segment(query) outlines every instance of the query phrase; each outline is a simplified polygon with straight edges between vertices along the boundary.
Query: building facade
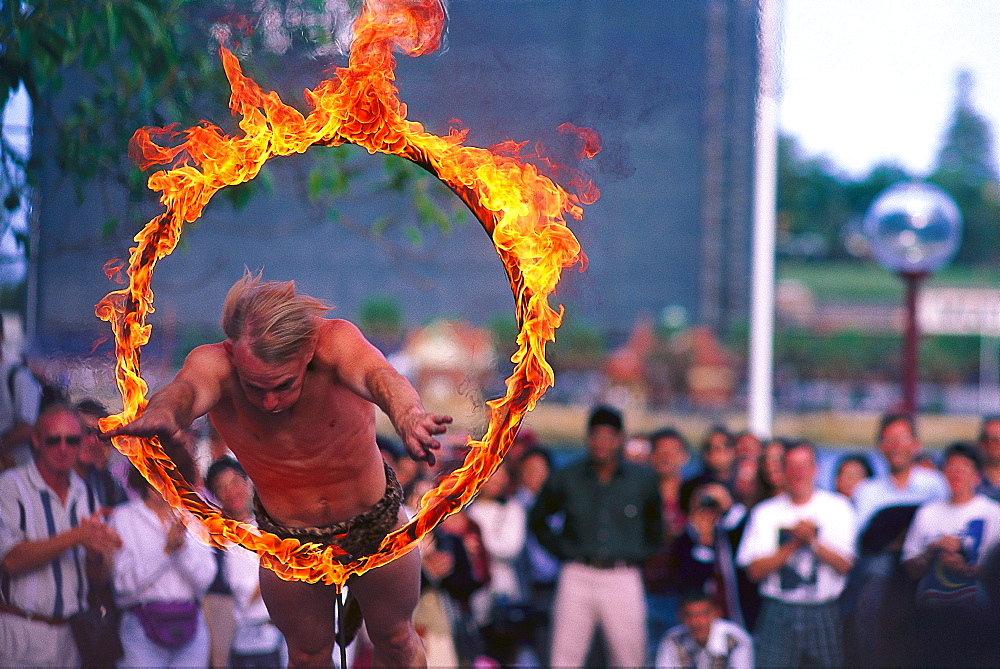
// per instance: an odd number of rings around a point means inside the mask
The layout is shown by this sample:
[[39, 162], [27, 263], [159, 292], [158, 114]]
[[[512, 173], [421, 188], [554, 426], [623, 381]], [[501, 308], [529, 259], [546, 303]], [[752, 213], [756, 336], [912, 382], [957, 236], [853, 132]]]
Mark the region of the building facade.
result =
[[[747, 318], [749, 305], [754, 109], [757, 80], [757, 4], [749, 0], [681, 0], [661, 3], [633, 0], [453, 0], [449, 4], [448, 49], [416, 59], [400, 57], [396, 79], [410, 118], [443, 135], [454, 118], [470, 129], [468, 143], [486, 147], [509, 139], [548, 142], [558, 154], [561, 122], [594, 128], [602, 137], [603, 149], [584, 169], [602, 191], [599, 201], [586, 208], [584, 221], [569, 221], [590, 259], [586, 273], [567, 272], [553, 299], [567, 306], [567, 317], [600, 329], [613, 342], [625, 336], [640, 313], [658, 318], [666, 307], [682, 307], [688, 321], [723, 329]], [[181, 247], [157, 266], [153, 282], [156, 309], [150, 355], [168, 356], [218, 335], [219, 307], [227, 289], [246, 268], [263, 268], [267, 279], [295, 279], [303, 290], [336, 304], [333, 315], [353, 319], [372, 296], [389, 295], [400, 301], [406, 324], [417, 325], [438, 317], [462, 317], [478, 325], [511, 313], [513, 304], [499, 259], [481, 228], [472, 220], [446, 235], [425, 231], [422, 245], [415, 246], [400, 232], [373, 238], [367, 231], [399, 197], [373, 187], [382, 156], [366, 158], [374, 173], [336, 203], [336, 215], [310, 201], [306, 179], [316, 147], [307, 155], [273, 160], [267, 167], [268, 183], [243, 210], [218, 197], [183, 235]], [[93, 316], [93, 305], [114, 286], [102, 271], [106, 260], [126, 257], [130, 238], [159, 208], [150, 192], [146, 219], [120, 222], [114, 235], [101, 236], [107, 222], [125, 211], [125, 194], [106, 184], [87, 184], [80, 202], [73, 182], [55, 165], [51, 133], [38, 121], [35, 136], [36, 155], [42, 156], [28, 312], [37, 351], [84, 355], [109, 334], [109, 328]], [[252, 58], [243, 63], [244, 70], [267, 90], [280, 73], [257, 72]], [[187, 127], [199, 119], [169, 119]], [[283, 98], [302, 109], [300, 98]]]

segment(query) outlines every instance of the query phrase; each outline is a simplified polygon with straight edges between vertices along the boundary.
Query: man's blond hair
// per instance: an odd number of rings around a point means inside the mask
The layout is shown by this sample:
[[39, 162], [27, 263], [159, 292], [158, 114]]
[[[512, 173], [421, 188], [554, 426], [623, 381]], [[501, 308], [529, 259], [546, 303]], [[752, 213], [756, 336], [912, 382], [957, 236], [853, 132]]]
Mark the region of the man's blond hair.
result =
[[271, 364], [286, 362], [297, 355], [315, 336], [317, 329], [317, 318], [331, 308], [320, 300], [306, 295], [296, 294], [294, 281], [280, 282], [262, 280], [262, 272], [253, 273], [248, 270], [232, 287], [228, 293], [223, 306], [222, 326], [227, 337], [235, 343], [245, 337], [252, 353], [263, 362]]

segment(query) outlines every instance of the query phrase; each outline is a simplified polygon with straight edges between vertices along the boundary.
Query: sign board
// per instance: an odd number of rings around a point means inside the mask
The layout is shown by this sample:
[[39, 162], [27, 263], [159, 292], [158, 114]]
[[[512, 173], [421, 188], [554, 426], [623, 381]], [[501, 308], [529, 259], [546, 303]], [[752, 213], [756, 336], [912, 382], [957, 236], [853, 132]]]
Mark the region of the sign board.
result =
[[919, 324], [921, 332], [931, 334], [970, 334], [990, 336], [1000, 336], [1000, 289], [942, 288], [928, 288], [920, 291], [919, 295], [918, 314]]

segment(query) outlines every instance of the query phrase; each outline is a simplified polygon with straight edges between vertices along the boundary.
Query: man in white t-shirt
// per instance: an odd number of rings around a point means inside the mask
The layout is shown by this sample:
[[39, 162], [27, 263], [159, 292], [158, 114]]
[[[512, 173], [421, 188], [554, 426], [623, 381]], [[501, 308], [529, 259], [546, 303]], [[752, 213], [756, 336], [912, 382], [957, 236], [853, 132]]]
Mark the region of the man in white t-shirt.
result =
[[756, 631], [757, 662], [762, 666], [841, 666], [843, 662], [842, 625], [837, 601], [854, 560], [855, 516], [847, 497], [815, 488], [817, 468], [814, 448], [805, 441], [789, 446], [784, 455], [783, 462], [787, 492], [758, 504], [753, 510], [737, 553], [737, 562], [758, 585], [764, 601]]
[[959, 442], [946, 449], [943, 470], [950, 492], [948, 500], [925, 503], [918, 509], [904, 541], [902, 556], [903, 566], [912, 578], [918, 579], [917, 604], [919, 630], [918, 639], [927, 646], [923, 656], [932, 665], [943, 662], [978, 663], [977, 658], [986, 658], [984, 645], [991, 635], [987, 629], [986, 593], [980, 578], [980, 570], [985, 558], [1000, 542], [1000, 504], [975, 491], [982, 479], [982, 456], [972, 445]]
[[888, 473], [868, 479], [859, 484], [853, 494], [859, 529], [863, 531], [870, 520], [877, 512], [888, 507], [906, 505], [918, 505], [929, 501], [946, 499], [948, 491], [943, 476], [938, 472], [915, 464], [921, 448], [913, 418], [905, 414], [888, 414], [881, 419], [878, 433], [879, 449], [888, 467]]

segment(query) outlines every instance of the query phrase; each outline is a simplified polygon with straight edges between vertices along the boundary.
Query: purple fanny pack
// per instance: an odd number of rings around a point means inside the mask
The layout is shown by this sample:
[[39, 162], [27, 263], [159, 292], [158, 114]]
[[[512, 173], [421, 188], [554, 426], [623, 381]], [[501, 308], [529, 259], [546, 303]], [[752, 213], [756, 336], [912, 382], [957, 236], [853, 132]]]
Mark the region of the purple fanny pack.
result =
[[132, 609], [139, 621], [146, 635], [151, 641], [168, 648], [176, 648], [187, 644], [196, 635], [199, 607], [196, 601], [155, 601], [139, 605]]

